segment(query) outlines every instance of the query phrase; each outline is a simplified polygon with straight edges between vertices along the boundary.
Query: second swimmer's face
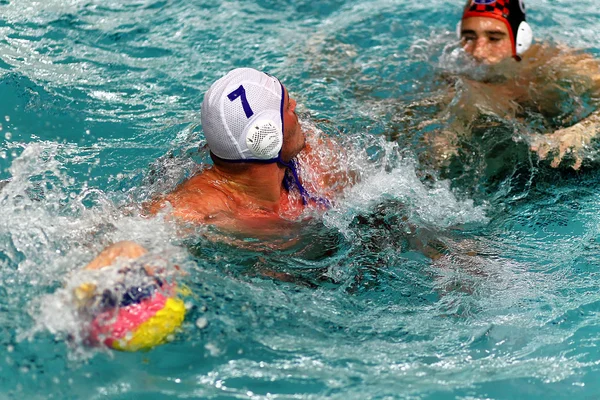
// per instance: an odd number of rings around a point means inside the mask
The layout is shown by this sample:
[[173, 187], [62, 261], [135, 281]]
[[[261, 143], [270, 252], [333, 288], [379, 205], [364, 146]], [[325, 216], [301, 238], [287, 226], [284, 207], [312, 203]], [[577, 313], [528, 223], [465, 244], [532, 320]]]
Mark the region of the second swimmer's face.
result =
[[463, 48], [468, 54], [472, 55], [477, 62], [490, 65], [495, 64], [505, 59], [513, 56], [512, 39], [505, 23], [497, 19], [484, 17], [470, 17], [462, 21], [461, 26], [461, 40]]
[[299, 153], [305, 147], [305, 137], [300, 125], [295, 109], [296, 109], [296, 101], [290, 97], [286, 87], [284, 92], [283, 117], [284, 130], [283, 137], [283, 144], [281, 154], [284, 161], [289, 161]]

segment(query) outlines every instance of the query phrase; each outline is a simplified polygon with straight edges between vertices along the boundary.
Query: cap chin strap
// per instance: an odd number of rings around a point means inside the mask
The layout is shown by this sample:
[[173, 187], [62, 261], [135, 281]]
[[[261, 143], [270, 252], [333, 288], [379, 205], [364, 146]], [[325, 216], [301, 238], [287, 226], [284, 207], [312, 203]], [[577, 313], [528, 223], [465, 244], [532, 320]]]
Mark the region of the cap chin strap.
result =
[[[311, 200], [327, 208], [331, 208], [331, 204], [330, 201], [324, 198], [311, 196], [301, 183], [298, 174], [297, 164], [294, 158], [288, 162], [286, 162], [281, 158], [281, 154], [279, 153], [276, 158], [266, 159], [239, 159], [235, 160], [221, 159], [224, 161], [232, 163], [253, 163], [264, 164], [279, 163], [288, 169], [291, 174], [286, 173], [283, 183], [286, 190], [290, 191], [295, 187], [299, 192], [302, 198], [303, 205], [307, 205], [309, 200]], [[211, 152], [214, 156], [218, 157]]]
[[277, 159], [277, 162], [284, 166], [288, 168], [291, 173], [291, 178], [290, 174], [286, 174], [285, 178], [283, 183], [286, 190], [290, 191], [293, 187], [297, 188], [301, 195], [303, 204], [307, 205], [308, 201], [311, 200], [327, 208], [331, 208], [331, 203], [327, 199], [319, 197], [311, 196], [301, 183], [298, 174], [296, 161], [297, 160], [293, 159], [286, 163], [282, 158], [280, 154]]

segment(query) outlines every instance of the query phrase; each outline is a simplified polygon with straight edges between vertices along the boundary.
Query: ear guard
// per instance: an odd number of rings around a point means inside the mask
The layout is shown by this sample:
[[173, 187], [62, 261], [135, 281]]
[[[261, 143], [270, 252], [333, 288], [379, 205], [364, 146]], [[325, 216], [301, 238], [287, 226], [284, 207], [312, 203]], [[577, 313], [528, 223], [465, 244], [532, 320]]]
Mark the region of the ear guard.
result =
[[282, 147], [283, 141], [283, 133], [276, 122], [274, 117], [278, 117], [278, 115], [268, 115], [272, 112], [264, 112], [259, 115], [250, 123], [246, 129], [246, 144], [248, 149], [252, 155], [261, 160], [268, 160], [277, 158]]
[[520, 23], [517, 31], [515, 41], [516, 55], [520, 56], [526, 52], [530, 48], [533, 41], [533, 33], [531, 28], [529, 24], [525, 21]]

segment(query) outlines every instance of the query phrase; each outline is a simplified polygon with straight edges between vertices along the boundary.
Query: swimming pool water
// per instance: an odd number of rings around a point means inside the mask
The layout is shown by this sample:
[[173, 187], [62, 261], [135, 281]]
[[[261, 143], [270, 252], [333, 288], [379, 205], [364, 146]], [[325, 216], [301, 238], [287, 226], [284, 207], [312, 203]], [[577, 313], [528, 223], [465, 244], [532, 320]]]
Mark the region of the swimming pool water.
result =
[[[578, 173], [525, 163], [510, 180], [491, 185], [475, 173], [452, 181], [423, 179], [418, 165], [418, 126], [435, 112], [420, 102], [440, 90], [435, 79], [455, 41], [453, 32], [463, 2], [382, 0], [273, 1], [81, 0], [0, 0], [0, 243], [0, 399], [240, 398], [257, 399], [532, 399], [553, 398], [590, 399], [599, 397], [600, 279], [600, 181], [592, 167]], [[207, 160], [199, 118], [202, 95], [212, 82], [234, 67], [251, 66], [277, 75], [297, 99], [305, 122], [349, 144], [350, 162], [364, 177], [330, 212], [300, 224], [290, 235], [299, 242], [289, 249], [274, 249], [262, 242], [246, 249], [208, 240], [206, 227], [184, 237], [164, 218], [140, 218], [137, 204], [173, 187]], [[186, 323], [174, 341], [146, 353], [117, 353], [68, 344], [75, 323], [57, 296], [66, 280], [107, 244], [122, 239], [135, 239], [188, 272], [181, 279], [192, 291]], [[594, 0], [529, 1], [527, 14], [537, 37], [587, 50], [600, 58], [600, 13]], [[448, 256], [433, 262], [412, 244], [411, 226], [428, 244], [449, 248]], [[265, 277], [263, 270], [289, 273], [296, 281], [287, 283]]]

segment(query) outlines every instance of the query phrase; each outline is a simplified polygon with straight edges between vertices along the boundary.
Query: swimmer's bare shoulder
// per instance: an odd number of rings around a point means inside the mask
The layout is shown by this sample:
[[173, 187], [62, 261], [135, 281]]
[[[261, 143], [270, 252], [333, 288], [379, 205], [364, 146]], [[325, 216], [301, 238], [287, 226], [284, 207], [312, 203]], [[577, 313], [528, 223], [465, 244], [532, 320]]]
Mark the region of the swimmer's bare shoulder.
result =
[[235, 199], [223, 191], [220, 191], [212, 179], [208, 176], [206, 171], [191, 178], [180, 185], [173, 191], [145, 205], [145, 210], [150, 214], [154, 215], [169, 207], [173, 208], [169, 213], [174, 217], [188, 222], [199, 223], [205, 223], [211, 220], [218, 215], [225, 215], [234, 208]]
[[555, 45], [544, 43], [536, 43], [523, 55], [522, 68], [524, 73], [533, 75], [543, 73], [546, 79], [556, 80], [556, 79], [579, 75], [589, 77], [593, 82], [591, 86], [596, 89], [600, 89], [600, 61], [592, 55], [581, 50], [559, 45]]
[[544, 63], [556, 58], [564, 49], [558, 46], [552, 45], [551, 44], [542, 42], [543, 43], [536, 43], [532, 44], [530, 48], [521, 56], [521, 63], [534, 62], [538, 62]]

